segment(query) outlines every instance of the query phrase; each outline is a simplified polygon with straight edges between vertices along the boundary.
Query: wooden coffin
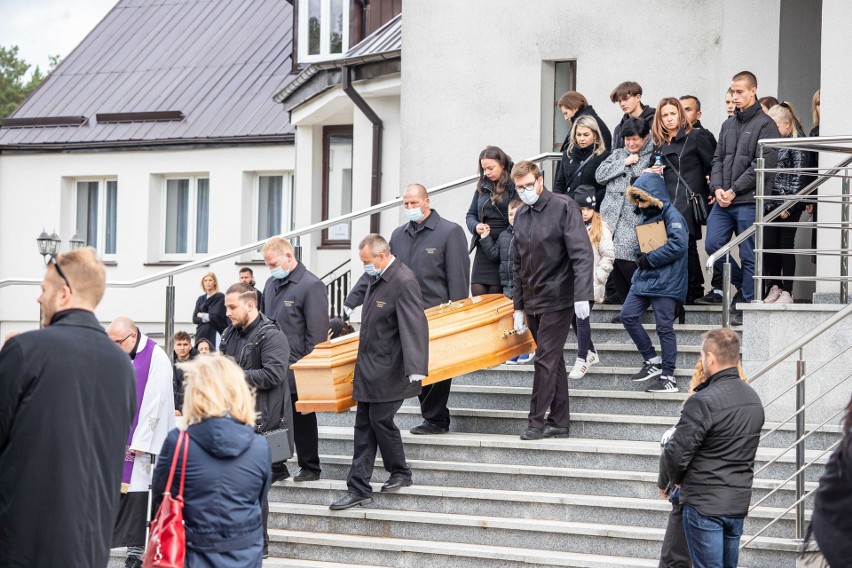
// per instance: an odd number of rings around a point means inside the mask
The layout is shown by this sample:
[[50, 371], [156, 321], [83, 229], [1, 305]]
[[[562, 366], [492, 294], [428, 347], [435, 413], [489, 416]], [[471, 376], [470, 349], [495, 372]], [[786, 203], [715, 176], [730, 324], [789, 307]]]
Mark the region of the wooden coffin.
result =
[[[489, 294], [438, 306], [425, 310], [429, 326], [429, 375], [422, 381], [425, 385], [496, 365], [516, 356], [534, 351], [535, 345], [531, 332], [516, 334], [513, 329], [513, 302], [501, 294]], [[312, 352], [290, 367], [294, 370], [298, 397], [296, 407], [299, 412], [330, 411], [342, 412], [356, 404], [352, 399], [352, 385], [358, 349], [358, 333], [318, 344]]]

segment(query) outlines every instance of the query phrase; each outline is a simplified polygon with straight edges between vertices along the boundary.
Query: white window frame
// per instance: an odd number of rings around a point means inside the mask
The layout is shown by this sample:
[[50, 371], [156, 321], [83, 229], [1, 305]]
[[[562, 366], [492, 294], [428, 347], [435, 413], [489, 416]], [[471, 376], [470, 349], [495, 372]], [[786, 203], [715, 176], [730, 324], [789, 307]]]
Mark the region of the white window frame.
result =
[[[295, 177], [292, 171], [259, 171], [254, 173], [251, 207], [252, 213], [251, 239], [258, 240], [264, 238], [259, 236], [260, 214], [260, 177], [282, 176], [282, 207], [281, 232], [285, 233], [296, 228], [295, 213]], [[258, 249], [254, 254], [253, 259], [263, 259]]]
[[[191, 175], [169, 174], [163, 176], [161, 195], [160, 243], [159, 250], [161, 259], [165, 261], [182, 260], [189, 260], [209, 254], [210, 244], [211, 208], [210, 204], [212, 193], [210, 175], [205, 173]], [[166, 253], [168, 210], [168, 184], [169, 180], [189, 180], [189, 190], [187, 220], [188, 233], [187, 238], [187, 253]], [[208, 220], [208, 253], [196, 253], [197, 235], [197, 216], [198, 182], [201, 178], [208, 180], [208, 208], [207, 212]]]
[[[116, 252], [106, 253], [107, 191], [107, 182], [116, 182], [116, 203], [118, 199], [118, 180], [116, 176], [110, 177], [81, 177], [73, 179], [73, 212], [72, 223], [73, 231], [86, 242], [88, 235], [79, 233], [77, 225], [77, 218], [79, 195], [78, 183], [98, 183], [98, 195], [97, 212], [98, 218], [96, 232], [97, 243], [95, 247], [100, 257], [104, 260], [114, 261], [117, 255], [118, 245], [117, 239], [118, 225], [118, 210], [116, 205]], [[90, 246], [88, 241], [85, 246]]]
[[349, 50], [350, 0], [342, 0], [343, 16], [343, 26], [342, 53], [330, 53], [330, 35], [327, 31], [331, 8], [331, 0], [320, 0], [320, 54], [308, 55], [308, 26], [309, 22], [308, 15], [310, 0], [299, 0], [298, 5], [299, 12], [298, 21], [298, 58], [299, 62], [312, 63], [341, 57]]

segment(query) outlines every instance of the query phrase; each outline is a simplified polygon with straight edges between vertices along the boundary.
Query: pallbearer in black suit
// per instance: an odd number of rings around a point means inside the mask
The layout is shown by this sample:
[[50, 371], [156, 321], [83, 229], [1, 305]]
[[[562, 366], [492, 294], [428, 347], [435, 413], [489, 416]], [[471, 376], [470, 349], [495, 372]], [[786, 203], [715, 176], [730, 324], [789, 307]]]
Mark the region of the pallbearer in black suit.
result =
[[[277, 236], [269, 239], [261, 249], [266, 266], [271, 270], [271, 276], [266, 282], [262, 296], [261, 312], [276, 322], [287, 337], [290, 351], [289, 364], [294, 363], [312, 351], [316, 345], [327, 340], [329, 310], [326, 289], [322, 281], [295, 258], [293, 246], [285, 239]], [[288, 379], [291, 396], [295, 443], [300, 471], [293, 477], [296, 482], [318, 480], [321, 472], [318, 448], [318, 427], [315, 413], [302, 414], [296, 411], [295, 404], [298, 400], [294, 371], [288, 368]]]
[[404, 399], [419, 394], [422, 381], [428, 371], [428, 325], [422, 306], [420, 286], [414, 273], [391, 254], [389, 243], [380, 235], [370, 234], [359, 243], [359, 256], [370, 279], [363, 305], [358, 354], [354, 371], [353, 398], [357, 403], [353, 458], [347, 481], [348, 493], [329, 507], [334, 511], [372, 503], [370, 480], [373, 471], [377, 448], [381, 449], [384, 467], [391, 474], [381, 492], [395, 491], [412, 483], [411, 471], [406, 461], [400, 432], [393, 419]]
[[[431, 209], [428, 193], [422, 184], [410, 184], [403, 193], [403, 210], [408, 221], [394, 230], [390, 240], [390, 246], [394, 256], [414, 272], [421, 288], [423, 309], [427, 309], [443, 303], [462, 300], [468, 297], [470, 268], [470, 259], [464, 230], [457, 224], [442, 218], [437, 211]], [[425, 386], [419, 396], [423, 422], [411, 429], [411, 434], [440, 434], [449, 432], [450, 414], [447, 406], [451, 387], [451, 379]], [[365, 273], [347, 297], [344, 305], [350, 310], [362, 303], [369, 279]]]

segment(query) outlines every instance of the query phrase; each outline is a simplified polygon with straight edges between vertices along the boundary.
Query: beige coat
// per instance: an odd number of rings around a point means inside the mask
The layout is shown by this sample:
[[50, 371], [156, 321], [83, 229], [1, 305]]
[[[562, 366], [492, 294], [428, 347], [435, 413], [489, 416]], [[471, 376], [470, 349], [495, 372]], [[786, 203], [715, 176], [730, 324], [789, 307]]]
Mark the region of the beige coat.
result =
[[606, 222], [604, 220], [602, 237], [598, 246], [592, 246], [594, 257], [594, 299], [596, 303], [602, 303], [604, 299], [606, 282], [610, 273], [613, 269], [615, 254], [612, 233]]

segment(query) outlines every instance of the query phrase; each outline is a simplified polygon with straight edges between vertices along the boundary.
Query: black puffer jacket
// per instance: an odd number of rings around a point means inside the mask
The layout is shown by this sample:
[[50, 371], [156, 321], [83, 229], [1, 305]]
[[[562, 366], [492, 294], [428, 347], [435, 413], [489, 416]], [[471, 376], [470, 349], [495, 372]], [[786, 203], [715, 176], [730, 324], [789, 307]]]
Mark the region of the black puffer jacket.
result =
[[595, 146], [584, 148], [575, 145], [569, 153], [566, 149], [556, 169], [556, 176], [553, 193], [566, 194], [573, 199], [576, 188], [582, 185], [590, 185], [595, 188], [596, 210], [600, 211], [600, 205], [606, 194], [606, 186], [597, 182], [595, 178], [595, 173], [600, 164], [611, 154], [608, 150], [598, 154], [594, 154]]
[[[613, 150], [619, 148], [624, 148], [624, 143], [623, 136], [621, 132], [623, 125], [631, 116], [627, 114], [624, 114], [621, 120], [614, 130], [613, 133]], [[642, 105], [642, 114], [638, 117], [645, 121], [649, 128], [649, 136], [655, 114], [655, 108], [647, 105]]]
[[[763, 112], [760, 105], [756, 102], [743, 111], [737, 109], [734, 115], [723, 123], [713, 160], [710, 187], [711, 195], [718, 189], [733, 189], [736, 195], [731, 204], [754, 203], [756, 176], [754, 169], [758, 151], [758, 140], [770, 138], [779, 138], [780, 134], [774, 121]], [[763, 154], [766, 168], [775, 168], [778, 160], [777, 150], [773, 148], [766, 148]], [[775, 175], [768, 172], [765, 176], [765, 194], [769, 194]]]
[[513, 228], [510, 226], [501, 233], [499, 237], [495, 239], [489, 235], [481, 240], [481, 245], [489, 259], [494, 262], [499, 261], [500, 265], [499, 269], [501, 284], [503, 287], [503, 292], [506, 297], [511, 299], [513, 296], [513, 285], [512, 272], [514, 264], [514, 235]]
[[[572, 118], [572, 125], [579, 118], [583, 116], [589, 116], [595, 119], [600, 130], [607, 150], [612, 150], [612, 135], [609, 128], [596, 112], [592, 106], [587, 106], [580, 109], [578, 109]], [[560, 149], [560, 152], [565, 152], [570, 142], [570, 130], [564, 141]]]
[[682, 128], [670, 142], [654, 146], [654, 154], [662, 157], [664, 167], [663, 174], [666, 187], [672, 203], [685, 219], [690, 233], [696, 240], [701, 238], [700, 226], [695, 225], [687, 190], [683, 183], [687, 184], [692, 192], [700, 196], [706, 203], [708, 191], [706, 179], [712, 168], [713, 148], [708, 137], [699, 130], [692, 130], [686, 134]]
[[852, 541], [849, 537], [852, 532], [852, 433], [846, 431], [838, 447], [831, 456], [819, 481], [819, 486], [815, 494], [812, 521], [813, 534], [830, 567], [849, 567], [852, 560]]
[[693, 506], [704, 516], [742, 517], [747, 514], [751, 498], [754, 473], [754, 461], [764, 420], [764, 412], [762, 402], [754, 390], [740, 378], [735, 366], [717, 372], [696, 388], [696, 393], [686, 401], [674, 434], [663, 450], [668, 476], [673, 483], [681, 485], [680, 503]]
[[[771, 192], [774, 195], [794, 195], [811, 180], [810, 176], [789, 172], [791, 173], [776, 173]], [[809, 166], [809, 157], [807, 152], [790, 148], [779, 148], [777, 168], [793, 168], [798, 169]], [[788, 209], [790, 220], [796, 220], [804, 209], [804, 205], [800, 201]], [[764, 209], [767, 211], [772, 210], [783, 203], [779, 201], [768, 201]], [[799, 131], [799, 136], [804, 136], [804, 132]]]

